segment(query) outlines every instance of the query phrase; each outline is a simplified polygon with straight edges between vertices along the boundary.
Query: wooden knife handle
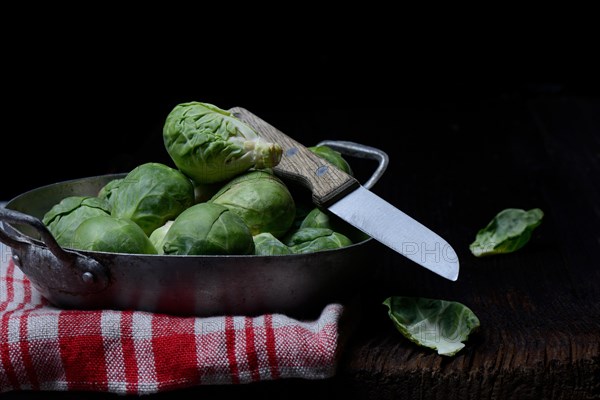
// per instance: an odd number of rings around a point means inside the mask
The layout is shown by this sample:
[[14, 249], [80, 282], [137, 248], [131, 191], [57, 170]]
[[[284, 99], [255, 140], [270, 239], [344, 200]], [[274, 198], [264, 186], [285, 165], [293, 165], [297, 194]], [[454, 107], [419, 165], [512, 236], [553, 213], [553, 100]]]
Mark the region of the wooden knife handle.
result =
[[282, 147], [283, 153], [281, 161], [273, 170], [278, 176], [298, 182], [311, 190], [313, 201], [317, 206], [327, 207], [361, 185], [356, 179], [340, 170], [325, 160], [316, 155], [303, 145], [286, 135], [282, 132], [246, 109], [239, 107], [234, 107], [229, 110], [233, 115], [255, 129], [260, 136]]

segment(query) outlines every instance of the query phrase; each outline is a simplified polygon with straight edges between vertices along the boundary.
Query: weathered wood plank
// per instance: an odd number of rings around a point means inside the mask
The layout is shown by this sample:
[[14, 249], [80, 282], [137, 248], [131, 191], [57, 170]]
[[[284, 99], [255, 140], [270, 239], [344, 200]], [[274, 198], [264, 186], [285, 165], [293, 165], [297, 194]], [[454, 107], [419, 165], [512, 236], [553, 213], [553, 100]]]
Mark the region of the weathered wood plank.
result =
[[[458, 244], [462, 270], [458, 283], [450, 285], [406, 266], [397, 268], [401, 260], [388, 254], [385, 269], [369, 296], [400, 294], [420, 295], [461, 301], [473, 309], [480, 318], [483, 325], [456, 357], [447, 359], [408, 343], [395, 333], [388, 320], [372, 305], [362, 323], [363, 331], [353, 344], [344, 371], [368, 398], [444, 399], [459, 398], [497, 399], [502, 398], [536, 399], [545, 398], [597, 398], [600, 394], [600, 275], [598, 247], [600, 220], [598, 209], [597, 172], [599, 125], [591, 124], [589, 118], [600, 113], [600, 107], [578, 108], [576, 104], [565, 110], [564, 105], [543, 102], [531, 104], [533, 115], [522, 108], [505, 113], [509, 120], [493, 127], [495, 112], [478, 122], [467, 136], [473, 138], [477, 131], [489, 133], [487, 154], [470, 158], [472, 168], [451, 162], [451, 158], [443, 152], [434, 153], [448, 166], [444, 173], [451, 179], [435, 181], [441, 197], [436, 200], [434, 192], [425, 185], [412, 189], [423, 194], [415, 202], [423, 205], [416, 211], [436, 210], [429, 225], [441, 226], [448, 221], [456, 222], [448, 232], [449, 242]], [[483, 259], [475, 259], [465, 250], [475, 234], [495, 213], [506, 207], [541, 207], [546, 213], [544, 221], [528, 246], [517, 253]], [[451, 203], [447, 191], [462, 199], [459, 205], [430, 204], [437, 201]], [[547, 119], [562, 113], [563, 126]], [[396, 197], [410, 202], [409, 197], [397, 191]], [[471, 170], [469, 180], [463, 179]]]

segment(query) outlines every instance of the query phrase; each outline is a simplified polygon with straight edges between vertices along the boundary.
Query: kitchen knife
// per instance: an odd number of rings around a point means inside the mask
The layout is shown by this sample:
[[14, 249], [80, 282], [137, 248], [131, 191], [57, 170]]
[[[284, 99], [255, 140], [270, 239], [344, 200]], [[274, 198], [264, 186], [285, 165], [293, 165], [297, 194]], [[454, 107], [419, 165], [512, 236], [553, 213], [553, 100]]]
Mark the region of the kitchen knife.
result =
[[240, 107], [235, 107], [229, 110], [232, 114], [255, 129], [261, 137], [278, 144], [284, 149], [280, 163], [272, 169], [278, 175], [301, 183], [311, 190], [313, 202], [318, 206], [325, 208], [378, 241], [418, 264], [443, 277], [453, 281], [459, 277], [459, 261], [456, 252], [444, 239], [417, 221], [362, 186], [356, 179], [340, 170], [316, 155], [310, 150], [249, 111]]

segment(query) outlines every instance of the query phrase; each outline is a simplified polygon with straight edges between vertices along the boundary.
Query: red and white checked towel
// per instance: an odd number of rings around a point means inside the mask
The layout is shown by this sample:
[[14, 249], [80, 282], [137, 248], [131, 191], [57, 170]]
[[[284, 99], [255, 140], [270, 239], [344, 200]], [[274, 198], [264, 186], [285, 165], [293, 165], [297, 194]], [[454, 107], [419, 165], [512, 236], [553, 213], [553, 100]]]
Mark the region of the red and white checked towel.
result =
[[278, 314], [268, 314], [255, 317], [225, 316], [206, 318], [186, 318], [145, 312], [104, 310], [92, 311], [61, 310], [50, 305], [35, 289], [11, 259], [10, 248], [0, 244], [0, 393], [20, 390], [93, 391], [123, 394], [148, 394], [207, 384], [237, 384], [285, 378], [321, 379], [334, 376], [338, 352], [338, 323], [344, 307], [339, 304], [328, 304], [316, 320], [302, 321]]

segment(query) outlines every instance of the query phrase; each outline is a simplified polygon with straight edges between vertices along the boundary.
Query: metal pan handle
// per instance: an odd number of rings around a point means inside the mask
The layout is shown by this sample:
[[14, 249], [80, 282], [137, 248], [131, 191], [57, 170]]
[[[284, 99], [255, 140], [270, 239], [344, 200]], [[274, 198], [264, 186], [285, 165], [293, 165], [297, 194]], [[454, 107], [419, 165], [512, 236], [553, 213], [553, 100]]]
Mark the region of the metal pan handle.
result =
[[[93, 293], [105, 289], [109, 284], [109, 277], [107, 268], [91, 257], [72, 251], [63, 249], [58, 243], [42, 221], [35, 217], [18, 211], [0, 207], [0, 241], [13, 249], [13, 260], [33, 282], [44, 282], [44, 286], [77, 295]], [[36, 230], [45, 246], [37, 245], [25, 236], [17, 234], [15, 230], [8, 230], [5, 223], [29, 225]]]
[[372, 175], [363, 185], [366, 189], [371, 189], [374, 184], [379, 180], [385, 171], [389, 163], [389, 157], [384, 151], [377, 148], [349, 141], [325, 140], [318, 143], [318, 145], [325, 145], [341, 153], [341, 154], [359, 158], [376, 160], [378, 162], [378, 166]]
[[[32, 216], [13, 210], [0, 207], [0, 222], [5, 222], [19, 224], [25, 224], [30, 226], [35, 229], [44, 243], [56, 258], [65, 263], [72, 263], [75, 255], [67, 252], [58, 244], [53, 236], [41, 220]], [[33, 243], [24, 237], [11, 236], [9, 232], [4, 229], [4, 224], [0, 229], [0, 241], [13, 248], [21, 250]]]

